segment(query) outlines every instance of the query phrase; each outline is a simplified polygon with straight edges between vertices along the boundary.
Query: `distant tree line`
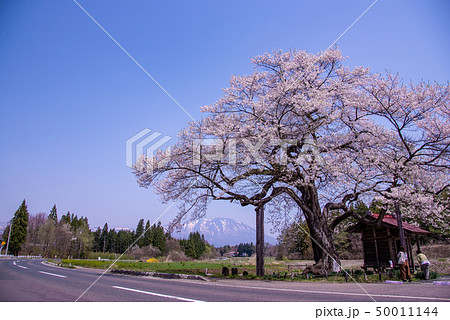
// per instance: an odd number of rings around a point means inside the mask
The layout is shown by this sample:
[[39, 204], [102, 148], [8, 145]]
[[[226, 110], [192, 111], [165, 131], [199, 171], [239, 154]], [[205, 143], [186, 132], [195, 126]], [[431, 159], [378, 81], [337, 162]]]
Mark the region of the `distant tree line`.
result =
[[[139, 219], [135, 230], [117, 230], [109, 227], [106, 222], [102, 228], [98, 227], [94, 232], [90, 230], [88, 218], [69, 212], [59, 218], [56, 205], [52, 207], [49, 214], [41, 213], [29, 215], [25, 199], [13, 216], [11, 234], [9, 235], [10, 224], [5, 229], [1, 238], [6, 244], [10, 238], [8, 254], [39, 255], [44, 257], [73, 258], [95, 258], [103, 255], [112, 254], [116, 256], [126, 252], [125, 255], [133, 259], [144, 259], [163, 256], [172, 261], [182, 261], [187, 259], [214, 258], [226, 255], [231, 252], [238, 256], [254, 256], [255, 248], [254, 243], [243, 243], [233, 246], [228, 245], [217, 248], [209, 244], [199, 232], [191, 232], [187, 238], [178, 240], [172, 237], [170, 233], [165, 231], [160, 222], [152, 225], [149, 220]], [[266, 245], [266, 252], [268, 256], [274, 255], [276, 246]], [[2, 249], [1, 253], [5, 255], [6, 245]]]
[[[242, 243], [233, 246], [227, 245], [220, 247], [215, 247], [209, 244], [199, 232], [191, 232], [187, 239], [178, 240], [172, 237], [170, 233], [165, 231], [160, 222], [153, 224], [148, 220], [140, 219], [137, 224], [135, 230], [117, 230], [109, 227], [106, 222], [102, 228], [98, 227], [94, 232], [90, 230], [88, 218], [69, 212], [59, 218], [55, 204], [48, 214], [40, 213], [30, 216], [25, 199], [15, 213], [11, 223], [4, 230], [2, 239], [5, 244], [0, 252], [5, 255], [7, 243], [9, 238], [8, 254], [17, 255], [40, 255], [44, 257], [52, 257], [93, 258], [108, 254], [120, 255], [125, 252], [126, 256], [132, 259], [147, 259], [153, 257], [164, 257], [169, 260], [176, 261], [182, 261], [187, 259], [214, 258], [222, 256], [230, 256], [251, 257], [255, 252], [255, 245], [251, 243]], [[308, 226], [304, 220], [284, 226], [280, 231], [277, 245], [265, 244], [265, 255], [274, 257], [278, 259], [313, 259], [312, 247]], [[350, 220], [335, 231], [334, 240], [339, 256], [343, 259], [358, 259], [362, 257], [362, 249], [359, 235], [347, 233], [346, 229], [354, 222]], [[370, 212], [379, 213], [379, 203], [372, 202], [369, 207], [362, 201], [358, 201], [352, 209], [360, 215]]]
[[172, 237], [170, 233], [165, 231], [160, 222], [152, 225], [148, 219], [144, 226], [144, 219], [140, 219], [135, 230], [117, 230], [109, 227], [106, 222], [102, 228], [98, 227], [95, 231], [91, 231], [87, 217], [81, 217], [69, 212], [59, 218], [55, 204], [48, 214], [40, 213], [30, 216], [25, 199], [16, 212], [11, 222], [5, 229], [2, 235], [2, 239], [5, 243], [0, 252], [5, 255], [8, 245], [8, 254], [17, 255], [40, 255], [44, 257], [77, 258], [92, 258], [106, 254], [125, 254], [134, 259], [145, 259], [164, 256], [168, 259], [175, 260], [198, 259], [204, 257], [214, 257], [218, 255], [216, 248], [205, 241], [204, 236], [197, 232], [190, 233], [187, 239], [178, 240]]
[[169, 233], [166, 234], [160, 222], [156, 225], [150, 225], [150, 221], [148, 219], [144, 229], [144, 219], [141, 219], [138, 223], [135, 231], [127, 230], [121, 230], [109, 229], [107, 222], [101, 230], [100, 226], [96, 231], [93, 232], [93, 242], [92, 249], [94, 252], [123, 253], [133, 244], [139, 247], [146, 247], [150, 245], [159, 250], [160, 253], [164, 252], [166, 239], [170, 239], [171, 237]]
[[202, 234], [201, 236], [199, 232], [195, 232], [193, 233], [191, 232], [187, 240], [184, 239], [180, 240], [180, 244], [187, 256], [191, 257], [195, 259], [199, 259], [206, 250], [206, 242], [203, 235]]
[[248, 257], [252, 256], [255, 252], [256, 248], [254, 244], [252, 243], [240, 243], [237, 248], [238, 255], [241, 256], [248, 256]]
[[[5, 228], [2, 237], [3, 242], [7, 243], [8, 249], [8, 254], [16, 255], [20, 254], [27, 255], [40, 255], [48, 257], [58, 256], [80, 258], [86, 257], [91, 247], [92, 237], [87, 218], [83, 217], [79, 217], [69, 212], [58, 220], [56, 205], [54, 205], [49, 214], [39, 213], [35, 215], [30, 215], [24, 200], [12, 219], [10, 224]], [[6, 249], [1, 253], [6, 253]]]

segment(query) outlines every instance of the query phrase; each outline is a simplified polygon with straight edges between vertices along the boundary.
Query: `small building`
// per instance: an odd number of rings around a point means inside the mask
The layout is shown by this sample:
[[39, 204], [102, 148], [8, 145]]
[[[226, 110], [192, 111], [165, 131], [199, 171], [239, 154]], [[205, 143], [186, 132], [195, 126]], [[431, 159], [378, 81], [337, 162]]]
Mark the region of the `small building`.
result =
[[[357, 232], [361, 233], [361, 239], [363, 243], [364, 262], [363, 269], [372, 268], [378, 270], [391, 267], [391, 262], [394, 267], [397, 263], [397, 256], [400, 245], [400, 241], [398, 229], [397, 219], [391, 215], [384, 216], [380, 224], [377, 225], [378, 214], [367, 214], [368, 223], [360, 222], [347, 230], [350, 232]], [[404, 229], [406, 246], [405, 249], [408, 255], [409, 263], [410, 267], [414, 269], [414, 257], [411, 243], [412, 237], [416, 237], [417, 247], [420, 250], [420, 245], [418, 239], [418, 235], [423, 234], [428, 234], [429, 232], [413, 225], [403, 222], [402, 224]]]
[[231, 251], [233, 252], [228, 252], [223, 254], [225, 255], [229, 255], [231, 257], [236, 257], [240, 254], [237, 252]]

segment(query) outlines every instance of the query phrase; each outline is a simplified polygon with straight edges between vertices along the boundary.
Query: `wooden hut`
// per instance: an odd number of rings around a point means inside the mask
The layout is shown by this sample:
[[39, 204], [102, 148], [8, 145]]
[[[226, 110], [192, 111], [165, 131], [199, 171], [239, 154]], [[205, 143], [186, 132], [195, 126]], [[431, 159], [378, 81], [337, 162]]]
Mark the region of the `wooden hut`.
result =
[[[397, 256], [400, 245], [400, 241], [398, 229], [397, 219], [390, 215], [384, 216], [380, 224], [376, 224], [378, 216], [377, 214], [367, 214], [368, 223], [361, 222], [350, 228], [348, 232], [360, 232], [363, 244], [364, 262], [363, 269], [372, 268], [378, 270], [391, 267], [391, 261], [394, 267], [397, 263]], [[413, 236], [416, 236], [417, 246], [420, 250], [420, 245], [417, 236], [421, 234], [428, 234], [428, 232], [408, 223], [402, 222], [405, 235], [406, 247], [405, 249], [408, 254], [409, 264], [414, 271], [414, 258], [411, 242]]]

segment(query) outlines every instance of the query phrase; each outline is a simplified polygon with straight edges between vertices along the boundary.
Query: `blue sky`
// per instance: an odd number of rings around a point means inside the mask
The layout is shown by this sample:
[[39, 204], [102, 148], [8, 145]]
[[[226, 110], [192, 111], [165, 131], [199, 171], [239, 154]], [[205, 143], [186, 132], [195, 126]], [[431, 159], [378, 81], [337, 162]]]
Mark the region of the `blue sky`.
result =
[[[60, 215], [69, 211], [89, 218], [91, 227], [102, 226], [106, 221], [112, 227], [134, 227], [140, 218], [155, 220], [170, 204], [162, 205], [152, 190], [140, 189], [125, 162], [125, 141], [146, 127], [173, 137], [190, 119], [73, 1], [33, 1], [1, 0], [0, 8], [0, 221], [8, 221], [25, 197], [30, 213], [48, 212], [55, 203]], [[148, 1], [78, 0], [81, 5], [195, 118], [200, 118], [199, 108], [217, 100], [233, 74], [248, 74], [251, 70], [250, 58], [267, 51], [297, 49], [315, 52], [328, 48], [374, 1]], [[446, 84], [450, 73], [450, 3], [446, 1], [379, 0], [338, 42], [350, 66], [365, 65], [376, 71], [398, 72], [406, 81], [435, 81]], [[254, 226], [253, 209], [224, 203], [212, 206], [207, 217], [230, 217]], [[177, 214], [175, 206], [162, 217], [163, 224], [169, 221]]]

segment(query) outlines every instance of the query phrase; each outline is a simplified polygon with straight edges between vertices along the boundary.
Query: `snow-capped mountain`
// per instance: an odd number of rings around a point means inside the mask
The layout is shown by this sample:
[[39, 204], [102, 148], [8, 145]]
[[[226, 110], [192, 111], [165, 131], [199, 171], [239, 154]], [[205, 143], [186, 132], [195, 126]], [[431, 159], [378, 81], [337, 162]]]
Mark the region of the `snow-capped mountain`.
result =
[[[227, 218], [215, 218], [213, 219], [201, 219], [185, 224], [183, 228], [179, 230], [175, 230], [172, 235], [174, 237], [179, 239], [183, 238], [187, 239], [190, 232], [198, 232], [204, 235], [205, 239], [207, 242], [216, 246], [231, 245], [236, 245], [240, 243], [256, 243], [256, 230], [253, 228], [239, 221]], [[276, 244], [277, 240], [269, 235], [265, 235], [265, 242], [268, 242], [272, 244]]]

